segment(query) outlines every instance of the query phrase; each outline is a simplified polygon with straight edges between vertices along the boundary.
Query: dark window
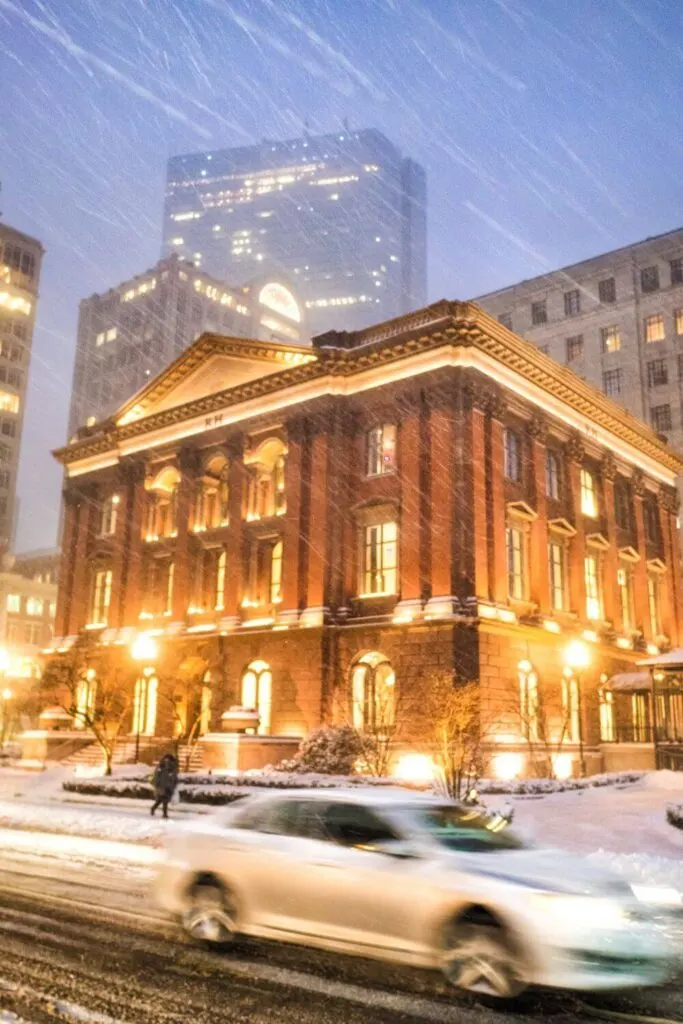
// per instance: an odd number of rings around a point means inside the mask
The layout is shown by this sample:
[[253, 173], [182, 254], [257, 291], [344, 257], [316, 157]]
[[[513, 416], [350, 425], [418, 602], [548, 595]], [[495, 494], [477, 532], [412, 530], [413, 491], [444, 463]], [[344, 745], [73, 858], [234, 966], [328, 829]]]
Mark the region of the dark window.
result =
[[621, 367], [620, 368], [603, 371], [602, 380], [603, 378], [603, 390], [606, 396], [613, 397], [620, 394], [622, 389], [623, 376]]
[[559, 499], [560, 495], [560, 459], [557, 453], [550, 450], [546, 452], [546, 495], [550, 498], [555, 499]]
[[521, 479], [521, 446], [519, 437], [513, 430], [506, 430], [504, 434], [504, 474], [507, 480], [518, 481]]
[[31, 278], [34, 276], [35, 270], [35, 259], [33, 255], [27, 252], [23, 252], [21, 262], [21, 271], [27, 276]]
[[668, 384], [668, 370], [666, 362], [663, 358], [647, 362], [647, 371], [648, 387], [663, 385]]
[[512, 331], [512, 317], [511, 313], [504, 313], [498, 316], [498, 322], [503, 326]]
[[599, 301], [604, 304], [616, 302], [616, 285], [615, 278], [612, 277], [599, 281], [598, 286]]
[[659, 525], [656, 502], [650, 498], [646, 498], [643, 505], [644, 526], [646, 539], [650, 544], [657, 544], [659, 541]]
[[543, 300], [532, 303], [531, 308], [531, 320], [533, 325], [543, 324], [548, 321], [546, 300]]
[[641, 289], [645, 294], [659, 290], [660, 285], [659, 278], [659, 270], [657, 266], [651, 266], [642, 269], [640, 274], [641, 280]]
[[404, 817], [413, 821], [420, 831], [427, 830], [433, 839], [449, 849], [459, 851], [480, 853], [504, 849], [521, 849], [526, 845], [522, 838], [507, 828], [501, 828], [499, 821], [492, 816], [475, 813], [471, 810], [454, 804], [435, 805], [427, 807], [421, 806], [406, 809]]
[[400, 838], [394, 830], [373, 811], [363, 805], [339, 802], [327, 805], [322, 816], [322, 823], [324, 831], [324, 838], [344, 846], [367, 846]]
[[578, 314], [580, 311], [580, 293], [578, 289], [574, 289], [564, 293], [564, 307], [565, 315], [570, 316]]
[[2, 470], [0, 473], [0, 488], [8, 489], [10, 485], [10, 474], [8, 470]]
[[5, 420], [2, 424], [2, 434], [11, 437], [15, 437], [16, 433], [16, 426], [14, 422]]
[[678, 376], [679, 380], [683, 380], [683, 354], [678, 354]]
[[632, 526], [632, 518], [630, 492], [628, 484], [622, 480], [618, 480], [615, 484], [614, 492], [615, 512], [615, 517], [617, 525], [624, 530], [630, 530]]
[[671, 285], [676, 285], [683, 284], [683, 258], [677, 258], [670, 261], [670, 277]]
[[584, 343], [583, 334], [566, 338], [566, 362], [569, 363], [576, 361], [583, 356]]
[[654, 430], [658, 433], [666, 433], [672, 429], [672, 425], [671, 406], [668, 404], [664, 404], [651, 408], [651, 420]]

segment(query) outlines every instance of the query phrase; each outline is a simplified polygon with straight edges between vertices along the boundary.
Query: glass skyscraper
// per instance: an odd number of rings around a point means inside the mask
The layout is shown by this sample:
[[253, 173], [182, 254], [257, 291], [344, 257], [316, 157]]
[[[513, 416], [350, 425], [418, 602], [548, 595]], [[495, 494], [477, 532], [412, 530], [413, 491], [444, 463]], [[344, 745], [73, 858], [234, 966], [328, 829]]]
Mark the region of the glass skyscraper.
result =
[[290, 281], [305, 304], [309, 329], [313, 334], [330, 329], [356, 329], [420, 307], [426, 303], [426, 182], [423, 167], [406, 157], [379, 131], [371, 129], [318, 136], [307, 135], [285, 142], [262, 141], [259, 145], [177, 156], [169, 160], [165, 208], [163, 255], [175, 253], [217, 278], [236, 286], [264, 274], [275, 274]]

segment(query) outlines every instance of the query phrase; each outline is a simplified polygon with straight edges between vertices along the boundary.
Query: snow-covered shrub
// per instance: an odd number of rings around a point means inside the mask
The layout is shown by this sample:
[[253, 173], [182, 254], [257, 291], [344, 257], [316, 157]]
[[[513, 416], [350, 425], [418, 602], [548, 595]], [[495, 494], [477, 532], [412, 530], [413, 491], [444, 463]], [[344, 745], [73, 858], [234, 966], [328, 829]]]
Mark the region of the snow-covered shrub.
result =
[[683, 829], [683, 804], [669, 804], [666, 809], [666, 817], [669, 824], [679, 829]]
[[287, 770], [297, 772], [349, 776], [354, 773], [354, 766], [363, 752], [360, 738], [356, 730], [349, 726], [326, 726], [313, 731], [303, 740], [295, 757], [285, 765]]
[[563, 780], [539, 779], [523, 779], [507, 781], [497, 780], [482, 780], [476, 787], [477, 793], [483, 795], [543, 795], [608, 786], [630, 785], [641, 780], [646, 773], [642, 771], [624, 771]]

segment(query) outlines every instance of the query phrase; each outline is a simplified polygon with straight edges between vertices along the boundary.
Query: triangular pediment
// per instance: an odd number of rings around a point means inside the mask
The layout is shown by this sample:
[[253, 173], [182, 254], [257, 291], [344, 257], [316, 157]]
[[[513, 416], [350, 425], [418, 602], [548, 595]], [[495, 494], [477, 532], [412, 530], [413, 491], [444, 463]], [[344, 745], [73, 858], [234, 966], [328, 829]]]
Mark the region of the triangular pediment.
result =
[[123, 425], [145, 417], [178, 407], [205, 397], [297, 366], [316, 358], [311, 349], [304, 346], [290, 346], [253, 340], [204, 335], [163, 372], [129, 401], [117, 414], [117, 424]]
[[574, 526], [565, 518], [559, 517], [549, 521], [548, 526], [551, 531], [567, 537], [573, 537], [577, 532]]
[[587, 535], [585, 539], [586, 545], [603, 551], [609, 549], [609, 541], [602, 533], [596, 532]]

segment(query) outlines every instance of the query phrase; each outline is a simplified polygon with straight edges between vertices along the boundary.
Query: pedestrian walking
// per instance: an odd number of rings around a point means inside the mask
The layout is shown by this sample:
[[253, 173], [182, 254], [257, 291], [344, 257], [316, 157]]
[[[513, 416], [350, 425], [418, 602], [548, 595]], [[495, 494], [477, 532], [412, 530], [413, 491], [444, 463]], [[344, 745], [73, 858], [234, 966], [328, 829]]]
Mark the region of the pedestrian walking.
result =
[[151, 809], [152, 817], [160, 805], [163, 810], [163, 817], [168, 819], [168, 806], [176, 789], [178, 780], [178, 762], [173, 754], [166, 754], [161, 758], [154, 772], [153, 781], [155, 800]]

